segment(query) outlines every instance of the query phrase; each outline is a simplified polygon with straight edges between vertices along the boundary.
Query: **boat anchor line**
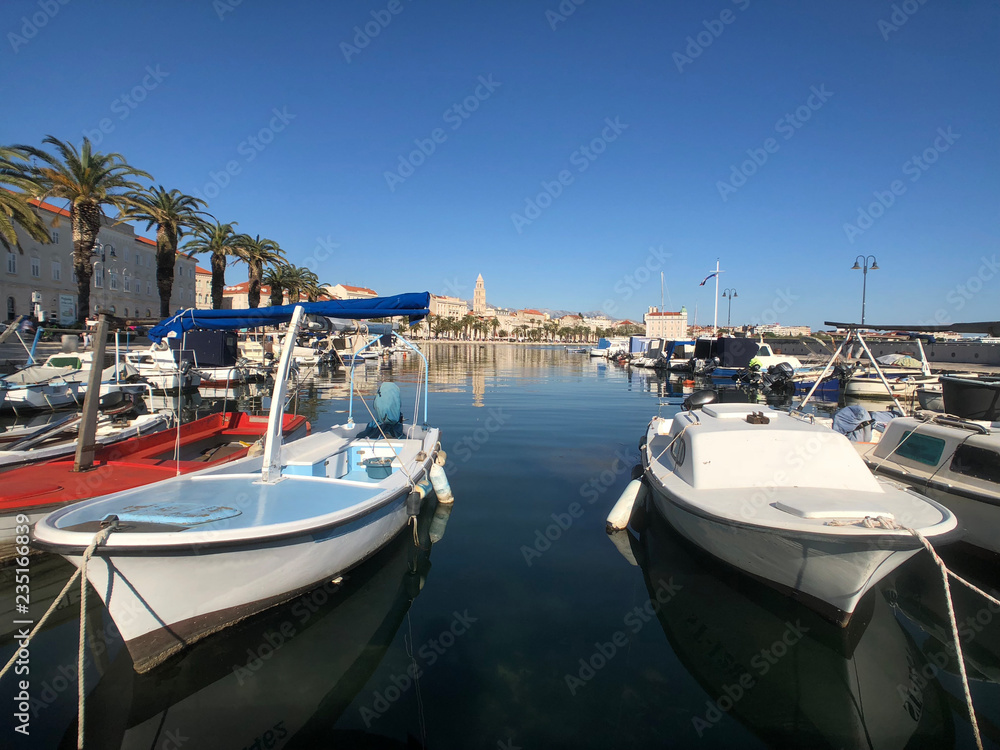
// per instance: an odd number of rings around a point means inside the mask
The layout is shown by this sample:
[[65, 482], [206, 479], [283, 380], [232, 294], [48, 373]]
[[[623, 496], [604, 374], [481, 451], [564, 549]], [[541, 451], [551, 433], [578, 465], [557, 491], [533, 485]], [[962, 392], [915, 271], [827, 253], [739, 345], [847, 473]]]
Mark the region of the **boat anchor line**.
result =
[[72, 588], [78, 577], [81, 579], [80, 588], [80, 619], [77, 672], [78, 688], [78, 725], [77, 744], [78, 750], [83, 750], [84, 744], [86, 683], [84, 678], [85, 658], [85, 642], [86, 594], [89, 583], [86, 572], [89, 561], [98, 546], [104, 543], [117, 527], [117, 518], [96, 534], [83, 554], [80, 565], [30, 633], [0, 672], [0, 680], [9, 671], [16, 661], [21, 650], [26, 649], [32, 640], [40, 631], [50, 617], [57, 609]]

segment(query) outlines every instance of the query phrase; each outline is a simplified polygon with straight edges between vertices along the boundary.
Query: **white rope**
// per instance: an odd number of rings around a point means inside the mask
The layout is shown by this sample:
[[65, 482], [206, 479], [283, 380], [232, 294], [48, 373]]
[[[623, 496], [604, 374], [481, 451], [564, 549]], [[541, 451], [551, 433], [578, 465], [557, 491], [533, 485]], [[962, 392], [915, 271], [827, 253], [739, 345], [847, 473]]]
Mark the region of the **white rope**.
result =
[[[392, 452], [395, 458], [399, 463], [401, 469], [406, 476], [411, 487], [415, 486], [416, 482], [407, 470], [405, 465], [389, 439], [383, 431], [380, 423], [371, 410], [363, 396], [358, 389], [356, 381], [353, 387], [358, 394], [361, 401], [379, 432]], [[374, 442], [372, 445], [374, 451]]]
[[688, 428], [695, 426], [701, 423], [693, 422], [686, 425], [682, 429], [667, 445], [658, 455], [649, 462], [651, 463], [654, 461], [658, 461], [663, 454], [685, 433]]
[[[977, 747], [982, 750], [983, 746], [974, 710], [959, 632], [952, 599], [949, 581], [950, 572], [927, 539], [917, 529], [906, 529], [918, 539], [930, 555], [940, 570], [946, 597], [947, 608], [952, 634], [954, 641], [957, 660], [970, 721]], [[993, 601], [998, 601], [984, 592], [980, 592]], [[963, 582], [973, 588], [970, 583]]]
[[97, 547], [104, 542], [116, 527], [112, 525], [98, 532], [84, 552], [80, 566], [69, 579], [62, 590], [19, 648], [0, 672], [0, 679], [6, 674], [16, 661], [20, 650], [25, 649], [40, 631], [79, 577], [81, 581], [80, 623], [78, 649], [78, 724], [77, 747], [81, 750], [84, 746], [84, 726], [85, 692], [84, 667], [86, 600], [86, 593], [88, 582], [86, 574], [87, 563]]

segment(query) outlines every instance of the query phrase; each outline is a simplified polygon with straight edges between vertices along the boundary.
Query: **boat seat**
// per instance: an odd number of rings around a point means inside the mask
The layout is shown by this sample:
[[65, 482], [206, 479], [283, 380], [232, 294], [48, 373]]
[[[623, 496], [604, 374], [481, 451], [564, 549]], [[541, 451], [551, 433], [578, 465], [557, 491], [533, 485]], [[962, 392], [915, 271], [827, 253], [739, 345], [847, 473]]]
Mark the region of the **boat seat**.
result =
[[132, 505], [117, 515], [121, 523], [164, 524], [188, 526], [214, 522], [241, 515], [241, 511], [232, 507], [191, 503], [180, 503], [163, 502], [144, 505]]

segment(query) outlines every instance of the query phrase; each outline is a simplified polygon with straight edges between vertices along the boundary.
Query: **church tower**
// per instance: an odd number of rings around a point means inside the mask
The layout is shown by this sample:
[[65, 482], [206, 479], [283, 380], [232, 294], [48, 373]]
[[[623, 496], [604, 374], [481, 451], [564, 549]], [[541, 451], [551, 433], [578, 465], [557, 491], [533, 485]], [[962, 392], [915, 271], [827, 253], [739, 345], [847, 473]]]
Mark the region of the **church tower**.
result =
[[473, 305], [473, 313], [477, 315], [483, 315], [486, 311], [486, 299], [484, 281], [482, 275], [479, 274], [475, 285]]

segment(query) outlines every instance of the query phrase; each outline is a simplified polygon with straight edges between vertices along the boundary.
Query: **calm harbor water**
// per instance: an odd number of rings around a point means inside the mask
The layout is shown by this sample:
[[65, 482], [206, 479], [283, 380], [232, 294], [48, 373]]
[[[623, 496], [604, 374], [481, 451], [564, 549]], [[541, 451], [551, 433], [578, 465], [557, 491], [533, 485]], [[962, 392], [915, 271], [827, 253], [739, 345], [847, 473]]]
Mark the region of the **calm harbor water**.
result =
[[[654, 513], [642, 531], [617, 537], [627, 557], [604, 532], [605, 517], [632, 474], [639, 438], [650, 417], [680, 408], [680, 385], [558, 348], [437, 344], [426, 347], [431, 360], [429, 422], [442, 428], [455, 505], [425, 508], [418, 522], [419, 548], [407, 533], [343, 581], [220, 632], [148, 674], [137, 675], [96, 593], [88, 599], [87, 746], [105, 748], [534, 748], [699, 747], [962, 748], [974, 746], [954, 657], [940, 579], [925, 556], [913, 559], [867, 596], [848, 630], [840, 630], [775, 592], [713, 562], [678, 539]], [[10, 699], [0, 717], [4, 747], [75, 747], [78, 594], [31, 647], [31, 693], [35, 708], [29, 740], [12, 733]], [[954, 591], [973, 695], [985, 744], [1000, 747], [1000, 614], [962, 590]], [[297, 405], [318, 430], [346, 419], [348, 389], [344, 372], [307, 376]], [[59, 557], [32, 558], [33, 617], [39, 617], [72, 571]], [[420, 364], [411, 356], [387, 370], [358, 368], [358, 388], [370, 397], [381, 377], [401, 384], [405, 414], [411, 407]], [[1, 570], [0, 656], [6, 661], [14, 651], [11, 575]], [[950, 563], [991, 588], [1000, 585], [997, 569], [958, 550], [945, 552]], [[6, 699], [14, 692], [9, 676], [1, 686]], [[210, 399], [188, 410], [219, 408]]]

